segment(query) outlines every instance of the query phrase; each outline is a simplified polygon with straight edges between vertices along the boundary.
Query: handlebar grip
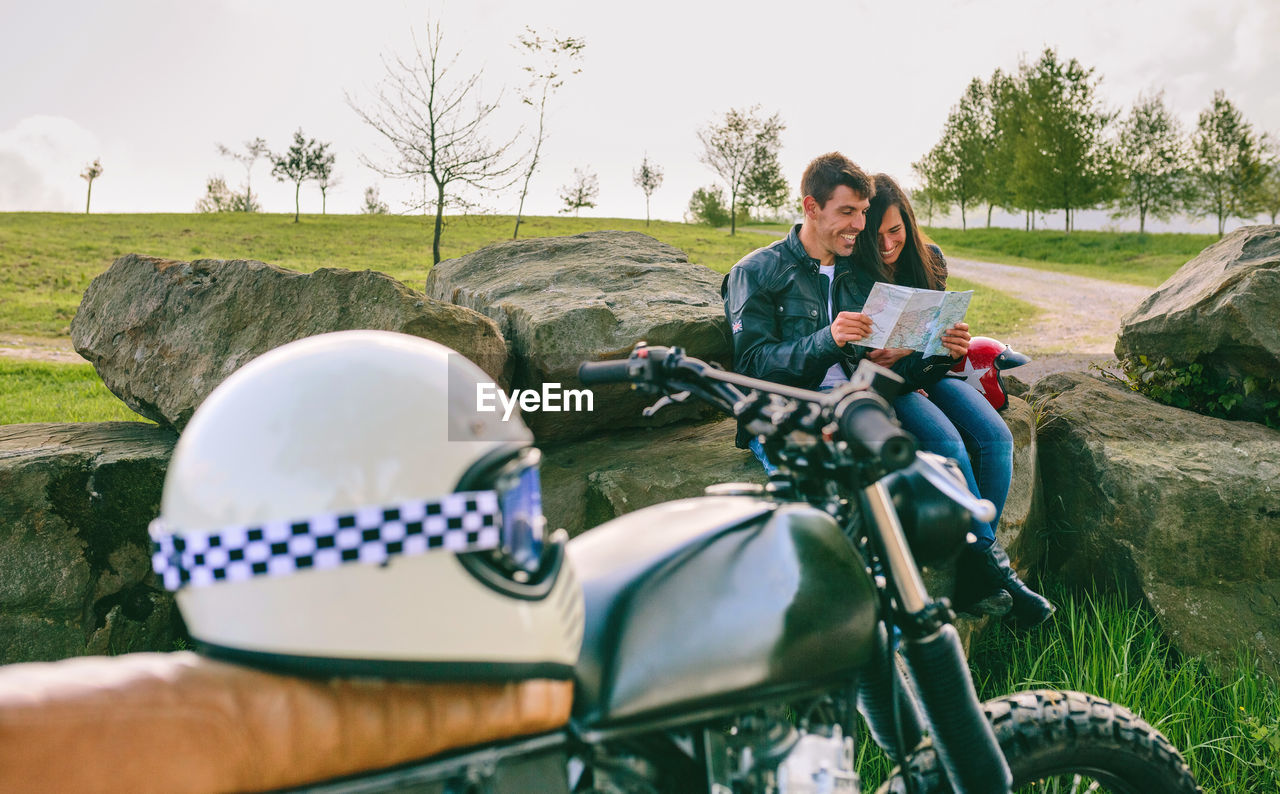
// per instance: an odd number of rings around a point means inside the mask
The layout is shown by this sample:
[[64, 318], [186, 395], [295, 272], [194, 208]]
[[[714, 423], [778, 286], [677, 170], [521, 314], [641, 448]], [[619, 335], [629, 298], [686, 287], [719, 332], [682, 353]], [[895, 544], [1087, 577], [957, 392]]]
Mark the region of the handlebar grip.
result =
[[843, 438], [850, 443], [861, 447], [872, 456], [878, 459], [887, 470], [894, 471], [905, 467], [915, 460], [916, 440], [890, 418], [886, 407], [876, 400], [862, 399], [846, 404], [837, 421]]
[[630, 382], [630, 359], [615, 360], [592, 362], [583, 362], [578, 369], [578, 378], [583, 385]]

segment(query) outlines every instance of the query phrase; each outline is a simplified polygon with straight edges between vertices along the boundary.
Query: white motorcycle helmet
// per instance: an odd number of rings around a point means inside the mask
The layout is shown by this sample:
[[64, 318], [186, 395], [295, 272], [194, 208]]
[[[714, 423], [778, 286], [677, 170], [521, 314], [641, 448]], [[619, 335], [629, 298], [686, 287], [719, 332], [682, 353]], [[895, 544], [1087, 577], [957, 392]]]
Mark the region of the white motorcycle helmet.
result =
[[450, 679], [569, 678], [578, 655], [583, 629], [583, 596], [563, 553], [564, 532], [544, 540], [536, 451], [521, 419], [477, 411], [477, 387], [492, 380], [467, 358], [437, 343], [411, 336], [379, 331], [344, 331], [299, 340], [264, 354], [227, 378], [199, 407], [177, 444], [165, 480], [160, 517], [153, 523], [154, 567], [175, 595], [189, 631], [203, 651], [217, 657], [289, 672]]

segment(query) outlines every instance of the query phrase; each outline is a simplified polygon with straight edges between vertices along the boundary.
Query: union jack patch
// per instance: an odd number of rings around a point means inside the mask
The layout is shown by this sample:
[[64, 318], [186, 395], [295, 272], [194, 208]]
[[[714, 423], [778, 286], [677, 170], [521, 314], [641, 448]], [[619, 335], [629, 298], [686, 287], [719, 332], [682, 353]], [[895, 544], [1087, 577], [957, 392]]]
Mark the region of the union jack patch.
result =
[[737, 320], [732, 323], [731, 328], [732, 332], [735, 333], [741, 332], [743, 329], [743, 325], [741, 320]]

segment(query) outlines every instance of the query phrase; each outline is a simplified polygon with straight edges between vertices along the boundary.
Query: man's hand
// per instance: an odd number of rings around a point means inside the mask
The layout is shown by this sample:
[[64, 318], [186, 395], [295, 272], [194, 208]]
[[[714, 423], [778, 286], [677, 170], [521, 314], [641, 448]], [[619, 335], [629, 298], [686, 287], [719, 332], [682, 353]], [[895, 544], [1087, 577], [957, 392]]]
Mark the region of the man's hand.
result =
[[962, 359], [967, 353], [971, 340], [967, 323], [960, 322], [945, 331], [941, 338], [942, 345], [948, 349], [953, 359]]
[[865, 357], [876, 364], [887, 368], [891, 367], [898, 361], [914, 351], [908, 348], [895, 348], [891, 349], [878, 349], [868, 352]]
[[871, 320], [867, 315], [856, 312], [840, 311], [830, 326], [832, 337], [839, 346], [843, 347], [850, 341], [859, 341], [871, 333], [872, 327]]

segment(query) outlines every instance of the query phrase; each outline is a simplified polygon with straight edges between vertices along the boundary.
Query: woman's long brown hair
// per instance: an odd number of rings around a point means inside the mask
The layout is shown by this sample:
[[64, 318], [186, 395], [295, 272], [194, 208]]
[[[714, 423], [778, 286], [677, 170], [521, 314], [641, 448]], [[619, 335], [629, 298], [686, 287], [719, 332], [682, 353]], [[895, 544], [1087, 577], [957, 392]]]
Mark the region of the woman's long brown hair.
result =
[[[928, 247], [933, 243], [919, 227], [909, 200], [897, 183], [885, 173], [873, 175], [875, 192], [870, 202], [864, 231], [858, 235], [855, 247], [855, 257], [861, 266], [867, 267], [878, 274], [878, 280], [912, 287], [941, 290], [945, 289], [946, 273], [943, 261]], [[883, 262], [879, 249], [879, 229], [889, 206], [897, 206], [906, 232], [906, 240], [901, 253], [892, 268]]]

